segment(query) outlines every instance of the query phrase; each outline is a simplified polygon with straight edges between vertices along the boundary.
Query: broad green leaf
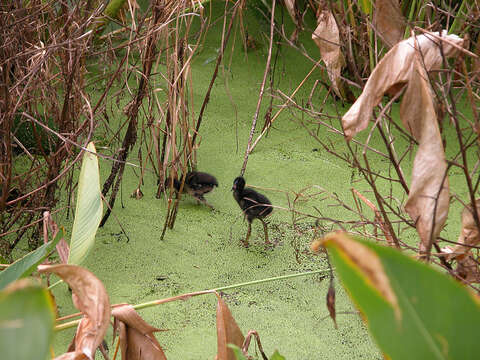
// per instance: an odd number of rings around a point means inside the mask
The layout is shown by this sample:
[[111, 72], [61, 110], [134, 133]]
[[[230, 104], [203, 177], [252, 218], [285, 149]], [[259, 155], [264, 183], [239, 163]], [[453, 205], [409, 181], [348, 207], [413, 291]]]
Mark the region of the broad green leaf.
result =
[[0, 292], [0, 357], [4, 359], [27, 360], [37, 359], [42, 360], [47, 359], [50, 345], [53, 339], [53, 329], [55, 317], [52, 302], [47, 290], [32, 281], [27, 279], [23, 279], [13, 284], [6, 289]]
[[[363, 314], [370, 331], [386, 357], [393, 360], [400, 359], [420, 359], [424, 360], [435, 359], [471, 359], [478, 358], [478, 324], [480, 324], [480, 303], [477, 297], [456, 281], [433, 268], [407, 256], [394, 249], [363, 241], [354, 240], [343, 233], [335, 233], [327, 236], [323, 243], [332, 255], [335, 266], [344, 286], [356, 305]], [[365, 265], [376, 262], [375, 266]]]
[[[79, 265], [83, 262], [94, 245], [95, 235], [99, 225], [102, 216], [103, 206], [101, 198], [98, 159], [96, 155], [89, 152], [84, 152], [83, 159], [78, 184], [78, 190], [75, 214], [75, 218], [72, 230], [72, 235], [70, 243], [70, 252], [68, 260], [68, 264], [74, 264]], [[94, 153], [96, 152], [94, 144], [91, 142], [86, 148]]]
[[55, 238], [11, 264], [8, 268], [0, 272], [0, 290], [1, 290], [14, 281], [30, 275], [36, 268], [38, 264], [42, 263], [49, 254], [54, 250], [56, 245], [63, 235], [63, 231], [61, 229]]

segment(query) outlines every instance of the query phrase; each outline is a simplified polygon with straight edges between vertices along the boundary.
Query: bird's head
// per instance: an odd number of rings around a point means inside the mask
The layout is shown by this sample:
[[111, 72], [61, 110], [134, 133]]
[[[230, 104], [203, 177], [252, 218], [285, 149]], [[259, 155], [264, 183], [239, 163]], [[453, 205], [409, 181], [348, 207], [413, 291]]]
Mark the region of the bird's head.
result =
[[245, 181], [243, 177], [239, 176], [234, 180], [233, 185], [231, 190], [234, 191], [239, 190], [237, 191], [241, 191], [244, 189], [245, 185]]

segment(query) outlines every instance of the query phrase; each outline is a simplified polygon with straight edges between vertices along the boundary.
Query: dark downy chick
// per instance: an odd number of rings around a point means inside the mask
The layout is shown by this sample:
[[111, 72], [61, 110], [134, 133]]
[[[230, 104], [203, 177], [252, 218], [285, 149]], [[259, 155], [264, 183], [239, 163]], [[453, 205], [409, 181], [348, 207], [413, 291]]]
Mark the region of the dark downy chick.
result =
[[251, 232], [251, 224], [254, 219], [259, 219], [263, 224], [265, 236], [265, 244], [269, 244], [268, 232], [267, 225], [263, 219], [271, 214], [273, 210], [271, 203], [267, 197], [250, 188], [245, 188], [245, 181], [243, 177], [238, 177], [234, 180], [232, 189], [234, 197], [247, 218], [248, 224], [248, 228], [246, 237], [243, 244], [248, 247], [248, 242]]
[[[211, 192], [214, 188], [219, 186], [216, 178], [212, 175], [202, 172], [192, 171], [187, 173], [183, 190], [183, 193], [187, 193], [195, 198], [196, 200], [213, 209], [213, 206], [208, 203], [204, 197], [204, 194]], [[180, 191], [181, 182], [174, 178], [173, 186], [177, 192]], [[170, 187], [170, 178], [165, 179], [165, 187]]]

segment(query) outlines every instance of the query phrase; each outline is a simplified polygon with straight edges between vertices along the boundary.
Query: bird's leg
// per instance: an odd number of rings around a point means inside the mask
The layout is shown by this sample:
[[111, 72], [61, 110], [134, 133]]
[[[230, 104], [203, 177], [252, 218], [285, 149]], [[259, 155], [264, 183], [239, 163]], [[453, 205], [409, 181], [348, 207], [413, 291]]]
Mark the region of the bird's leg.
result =
[[268, 230], [267, 225], [265, 221], [263, 219], [259, 218], [261, 221], [263, 225], [265, 237], [265, 244], [270, 244], [270, 242], [268, 236]]
[[248, 222], [248, 228], [245, 240], [243, 242], [244, 246], [246, 247], [250, 246], [249, 245], [248, 241], [251, 233], [251, 224], [252, 223]]
[[201, 203], [210, 208], [213, 210], [214, 210], [214, 207], [208, 203], [204, 197], [202, 196], [204, 195], [198, 195], [200, 196], [195, 196], [196, 199], [199, 204]]

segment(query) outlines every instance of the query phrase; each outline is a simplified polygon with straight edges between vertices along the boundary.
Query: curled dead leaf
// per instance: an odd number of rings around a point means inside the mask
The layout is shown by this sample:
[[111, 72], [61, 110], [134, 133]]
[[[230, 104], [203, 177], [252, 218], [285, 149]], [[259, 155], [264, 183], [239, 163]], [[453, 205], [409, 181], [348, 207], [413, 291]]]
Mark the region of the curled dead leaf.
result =
[[114, 331], [119, 332], [120, 344], [122, 359], [135, 360], [147, 359], [156, 360], [166, 360], [166, 357], [159, 343], [153, 333], [161, 330], [152, 326], [143, 320], [131, 305], [123, 305], [113, 309], [112, 314], [114, 318]]
[[[471, 246], [477, 246], [480, 242], [480, 234], [479, 230], [476, 225], [473, 214], [473, 207], [470, 205], [463, 209], [461, 217], [462, 228], [458, 240], [459, 245], [457, 245], [450, 250], [451, 254], [446, 258], [448, 259], [461, 258], [465, 254], [471, 250]], [[480, 217], [480, 199], [477, 199], [476, 202], [477, 213]], [[460, 244], [470, 245], [468, 246], [464, 246]]]
[[342, 122], [347, 140], [349, 140], [357, 133], [367, 127], [373, 111], [373, 108], [379, 104], [384, 94], [391, 88], [408, 82], [414, 67], [414, 57], [419, 54], [427, 71], [437, 70], [441, 68], [443, 59], [440, 49], [438, 45], [440, 42], [437, 36], [441, 36], [442, 40], [443, 52], [446, 57], [451, 57], [457, 55], [458, 49], [450, 43], [452, 43], [461, 47], [463, 44], [463, 39], [454, 34], [448, 35], [445, 30], [440, 33], [434, 33], [435, 36], [427, 34], [411, 37], [400, 42], [391, 49], [377, 65], [370, 76], [361, 95], [342, 118]]
[[321, 57], [325, 64], [327, 69], [328, 76], [331, 82], [333, 90], [341, 98], [343, 98], [340, 90], [341, 86], [341, 81], [340, 77], [342, 68], [344, 64], [344, 59], [341, 52], [339, 30], [332, 12], [325, 6], [324, 9], [318, 12], [317, 27], [311, 36], [319, 49]]
[[420, 254], [428, 254], [433, 243], [439, 234], [447, 218], [449, 205], [449, 184], [447, 174], [447, 165], [442, 141], [434, 105], [434, 99], [430, 85], [427, 81], [428, 77], [419, 57], [414, 57], [414, 66], [410, 74], [410, 78], [400, 108], [400, 116], [405, 127], [420, 143], [413, 163], [412, 176], [409, 196], [405, 206], [405, 210], [415, 222], [420, 239]]
[[227, 347], [227, 344], [233, 344], [241, 348], [244, 342], [244, 337], [241, 331], [226, 304], [218, 293], [216, 295], [218, 300], [216, 314], [217, 312], [217, 360], [236, 360], [233, 350]]
[[102, 341], [104, 337], [109, 324], [110, 314], [110, 305], [108, 295], [102, 282], [88, 270], [79, 266], [63, 264], [61, 265], [39, 265], [37, 270], [41, 273], [55, 273], [67, 283], [72, 288], [72, 299], [74, 304], [84, 315], [79, 324], [75, 335], [74, 350], [62, 355], [55, 359], [93, 359], [96, 350]]
[[336, 320], [335, 297], [335, 289], [333, 285], [333, 281], [331, 281], [329, 287], [326, 298], [326, 302], [327, 308], [332, 319], [334, 323], [335, 329], [339, 329], [338, 328]]
[[392, 288], [388, 277], [379, 258], [374, 252], [364, 245], [359, 242], [352, 240], [346, 233], [338, 231], [326, 235], [321, 242], [321, 245], [326, 248], [330, 246], [334, 246], [341, 256], [349, 260], [363, 276], [366, 282], [380, 294], [393, 308], [396, 318], [401, 319], [401, 312], [396, 295]]
[[378, 33], [389, 48], [393, 46], [403, 39], [404, 31], [405, 33], [406, 20], [402, 13], [398, 0], [375, 0], [375, 10], [373, 16], [373, 24]]
[[366, 128], [370, 119], [374, 107], [379, 103], [386, 92], [403, 84], [408, 84], [400, 108], [400, 117], [405, 127], [420, 143], [414, 162], [410, 192], [405, 208], [414, 221], [421, 240], [420, 249], [421, 254], [429, 253], [432, 245], [442, 228], [447, 218], [449, 201], [449, 186], [446, 172], [447, 166], [435, 110], [431, 87], [427, 81], [427, 71], [440, 69], [443, 62], [443, 55], [450, 57], [458, 53], [458, 47], [463, 46], [464, 40], [456, 35], [447, 35], [446, 31], [416, 36], [400, 42], [391, 49], [374, 69], [360, 97], [341, 119], [347, 140], [351, 139], [356, 133]]

